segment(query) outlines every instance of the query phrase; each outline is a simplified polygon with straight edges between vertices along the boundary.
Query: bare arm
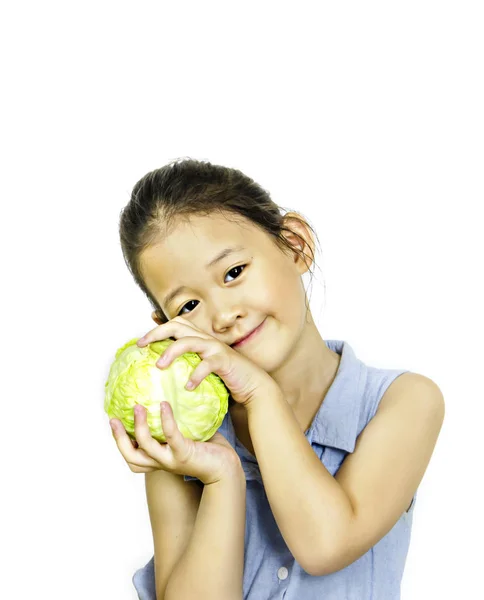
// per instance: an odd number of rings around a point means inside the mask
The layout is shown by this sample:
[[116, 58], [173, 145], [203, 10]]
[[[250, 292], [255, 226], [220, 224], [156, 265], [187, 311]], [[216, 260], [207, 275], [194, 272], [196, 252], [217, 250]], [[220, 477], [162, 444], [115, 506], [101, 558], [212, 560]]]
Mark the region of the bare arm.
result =
[[244, 547], [246, 504], [246, 483], [244, 473], [239, 463], [230, 470], [225, 477], [204, 487], [193, 531], [183, 554], [170, 575], [163, 600], [228, 600], [242, 600], [243, 592]]
[[291, 408], [280, 391], [261, 395], [247, 407], [249, 430], [270, 505], [276, 521], [290, 551], [305, 571], [316, 577], [339, 571], [359, 558], [388, 533], [408, 507], [427, 468], [443, 422], [445, 405], [441, 391], [433, 381], [419, 374], [403, 373], [392, 383], [383, 396], [375, 416], [358, 437], [354, 452], [348, 455], [334, 478], [311, 448]]

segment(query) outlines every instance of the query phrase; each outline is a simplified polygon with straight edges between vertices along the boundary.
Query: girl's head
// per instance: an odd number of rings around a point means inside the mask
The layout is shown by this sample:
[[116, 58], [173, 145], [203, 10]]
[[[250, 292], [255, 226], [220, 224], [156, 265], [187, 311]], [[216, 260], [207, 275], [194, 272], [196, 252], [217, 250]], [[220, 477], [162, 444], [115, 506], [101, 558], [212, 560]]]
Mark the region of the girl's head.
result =
[[[310, 269], [314, 259], [314, 230], [294, 212], [283, 215], [266, 190], [238, 170], [195, 160], [187, 159], [175, 161], [147, 174], [134, 185], [130, 201], [121, 213], [119, 228], [122, 250], [126, 263], [136, 282], [149, 299], [154, 310], [152, 317], [159, 325], [180, 315], [202, 330], [230, 345], [264, 322], [261, 332], [239, 350], [247, 353], [269, 372], [277, 366], [271, 363], [271, 344], [289, 350], [302, 335], [306, 326], [307, 303], [301, 275]], [[172, 293], [181, 287], [177, 296]], [[229, 248], [234, 250], [220, 255]]]

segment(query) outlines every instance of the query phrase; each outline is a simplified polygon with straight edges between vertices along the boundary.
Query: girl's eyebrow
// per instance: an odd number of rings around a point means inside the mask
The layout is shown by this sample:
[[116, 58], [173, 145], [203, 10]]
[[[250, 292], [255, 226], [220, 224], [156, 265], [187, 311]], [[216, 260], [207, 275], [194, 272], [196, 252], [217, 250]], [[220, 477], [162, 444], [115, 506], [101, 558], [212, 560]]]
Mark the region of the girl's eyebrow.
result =
[[225, 249], [212, 259], [206, 266], [206, 268], [209, 268], [230, 254], [244, 250], [246, 248], [240, 245], [233, 247], [229, 247]]
[[[233, 253], [245, 250], [245, 246], [239, 245], [238, 246], [225, 248], [210, 261], [206, 266], [207, 269], [210, 268], [227, 256]], [[169, 303], [178, 295], [184, 291], [190, 289], [186, 286], [180, 286], [167, 294], [163, 300], [164, 306], [168, 306]]]

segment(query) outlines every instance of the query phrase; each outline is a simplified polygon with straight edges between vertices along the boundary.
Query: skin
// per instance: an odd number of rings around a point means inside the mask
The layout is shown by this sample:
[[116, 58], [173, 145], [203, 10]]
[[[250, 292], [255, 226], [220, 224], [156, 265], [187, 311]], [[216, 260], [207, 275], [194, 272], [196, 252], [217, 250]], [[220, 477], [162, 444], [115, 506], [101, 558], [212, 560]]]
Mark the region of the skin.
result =
[[[269, 236], [249, 222], [215, 215], [209, 217], [194, 217], [188, 222], [181, 222], [144, 253], [142, 259], [146, 283], [169, 319], [181, 315], [199, 329], [229, 345], [267, 319], [263, 330], [248, 344], [236, 349], [271, 375], [278, 385], [277, 392], [269, 393], [244, 407], [232, 406], [231, 413], [236, 435], [249, 451], [257, 450], [257, 460], [272, 513], [292, 555], [309, 574], [317, 576], [336, 572], [358, 559], [388, 533], [409, 506], [428, 465], [443, 421], [445, 407], [442, 392], [430, 378], [410, 372], [401, 375], [386, 389], [375, 415], [358, 437], [354, 452], [348, 454], [334, 478], [316, 455], [304, 435], [336, 375], [341, 357], [327, 348], [306, 308], [304, 287], [301, 277], [311, 266], [297, 254], [280, 250]], [[314, 248], [310, 229], [288, 214], [286, 225], [302, 236], [307, 262]], [[208, 271], [204, 265], [223, 248], [240, 243], [246, 245], [247, 251], [228, 257]], [[163, 305], [163, 297], [181, 283], [192, 288], [171, 306]], [[300, 242], [298, 237], [287, 233], [295, 249]], [[246, 263], [245, 270], [231, 270]], [[179, 311], [190, 299], [195, 301]]]
[[[337, 373], [341, 357], [327, 347], [314, 322], [307, 305], [302, 275], [309, 269], [314, 243], [310, 228], [292, 217], [298, 213], [287, 213], [285, 217], [286, 225], [305, 240], [304, 246], [299, 238], [287, 232], [283, 233], [293, 246], [305, 252], [304, 260], [296, 253], [284, 252], [276, 246], [270, 235], [242, 217], [226, 216], [216, 213], [211, 216], [191, 216], [188, 221], [180, 221], [168, 234], [146, 249], [140, 257], [141, 265], [146, 284], [169, 319], [181, 315], [202, 330], [229, 345], [251, 331], [266, 319], [262, 331], [245, 345], [235, 349], [269, 373], [280, 387], [302, 430], [308, 429]], [[242, 406], [236, 405], [231, 408], [231, 415], [238, 438], [253, 453], [247, 425], [247, 416]], [[247, 249], [228, 256], [208, 270], [205, 265], [224, 248], [241, 244]], [[163, 298], [180, 284], [191, 288], [174, 299], [170, 305], [164, 305]], [[162, 323], [152, 312], [152, 318], [158, 324]], [[247, 265], [241, 269], [231, 270], [242, 265]]]

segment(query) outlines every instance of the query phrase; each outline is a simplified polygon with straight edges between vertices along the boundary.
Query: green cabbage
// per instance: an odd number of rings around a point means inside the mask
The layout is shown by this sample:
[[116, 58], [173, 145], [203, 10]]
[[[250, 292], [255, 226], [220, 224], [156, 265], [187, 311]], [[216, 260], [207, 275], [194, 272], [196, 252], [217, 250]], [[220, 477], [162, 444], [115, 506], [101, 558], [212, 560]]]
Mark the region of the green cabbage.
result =
[[134, 406], [139, 403], [147, 409], [147, 421], [152, 437], [161, 442], [166, 442], [162, 427], [160, 411], [160, 402], [169, 401], [178, 427], [184, 436], [197, 441], [205, 441], [211, 438], [220, 426], [228, 410], [229, 391], [218, 375], [211, 373], [193, 390], [186, 390], [185, 385], [201, 359], [197, 353], [188, 352], [174, 359], [169, 366], [161, 369], [155, 365], [161, 354], [175, 341], [170, 338], [152, 343], [140, 348], [136, 344], [139, 338], [134, 338], [117, 350], [105, 386], [104, 410], [110, 418], [120, 419], [129, 435], [134, 440]]

